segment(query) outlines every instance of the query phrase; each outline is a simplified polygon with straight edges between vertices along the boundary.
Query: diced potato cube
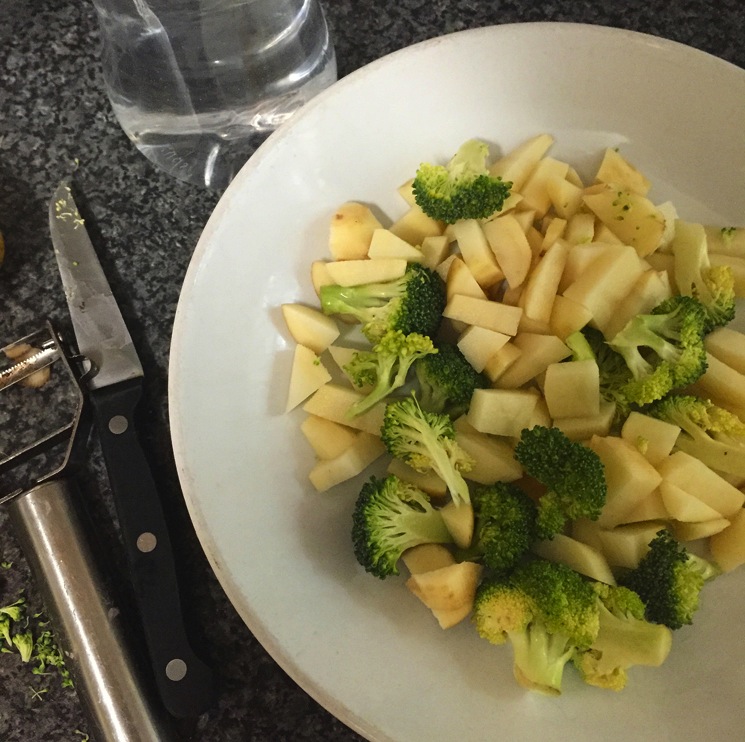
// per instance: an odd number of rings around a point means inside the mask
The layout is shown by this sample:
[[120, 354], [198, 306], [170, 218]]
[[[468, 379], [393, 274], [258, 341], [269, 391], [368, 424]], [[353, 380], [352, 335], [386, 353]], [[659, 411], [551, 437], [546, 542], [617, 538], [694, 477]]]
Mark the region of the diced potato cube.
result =
[[424, 257], [420, 249], [414, 246], [395, 234], [391, 231], [383, 228], [377, 228], [373, 233], [368, 253], [370, 259], [398, 258], [406, 260], [408, 262], [423, 262]]
[[570, 244], [574, 245], [592, 242], [595, 238], [595, 218], [594, 214], [582, 211], [578, 211], [568, 219], [567, 226], [564, 232], [564, 239]]
[[658, 469], [664, 480], [679, 487], [705, 503], [726, 518], [732, 518], [745, 505], [745, 495], [705, 465], [698, 459], [682, 451], [676, 451], [659, 465]]
[[650, 180], [632, 165], [614, 148], [607, 148], [595, 178], [600, 182], [618, 186], [624, 189], [646, 196], [651, 186]]
[[607, 436], [610, 432], [616, 411], [615, 403], [601, 400], [597, 415], [585, 417], [561, 417], [553, 420], [553, 425], [558, 428], [570, 439], [576, 441], [583, 441], [588, 440], [594, 436]]
[[569, 244], [563, 240], [557, 240], [553, 245], [549, 247], [534, 267], [525, 283], [521, 298], [521, 304], [526, 315], [530, 318], [548, 324], [551, 319], [554, 304], [569, 251]]
[[463, 355], [474, 369], [479, 372], [483, 371], [489, 360], [493, 356], [511, 339], [509, 335], [484, 328], [471, 325], [458, 338], [457, 345]]
[[421, 249], [423, 257], [423, 265], [433, 270], [448, 257], [450, 250], [450, 241], [445, 235], [425, 237], [421, 243]]
[[547, 367], [543, 389], [548, 411], [552, 418], [567, 417], [589, 417], [599, 414], [600, 404], [599, 369], [596, 360], [589, 359], [551, 364]]
[[326, 269], [335, 284], [347, 287], [394, 280], [404, 275], [407, 265], [407, 261], [401, 258], [372, 259], [353, 259], [338, 261], [331, 261], [326, 263]]
[[659, 487], [647, 496], [622, 518], [622, 524], [631, 524], [654, 520], [663, 521], [669, 518], [667, 510], [662, 499]]
[[488, 297], [465, 262], [457, 255], [450, 263], [446, 279], [446, 291], [448, 300], [457, 295], [469, 296], [486, 300]]
[[665, 524], [660, 521], [617, 526], [619, 527], [608, 530], [598, 530], [598, 538], [601, 544], [601, 549], [611, 567], [618, 567], [628, 569], [635, 569], [648, 551], [650, 543], [661, 529], [665, 528]]
[[508, 182], [512, 182], [514, 192], [520, 192], [524, 183], [553, 143], [554, 138], [547, 134], [541, 134], [524, 142], [494, 162], [489, 169], [491, 175], [499, 177]]
[[560, 339], [565, 340], [570, 334], [581, 329], [587, 325], [592, 318], [592, 313], [584, 306], [562, 295], [556, 295], [554, 299], [549, 325], [553, 334], [557, 335]]
[[414, 574], [406, 581], [406, 585], [412, 593], [431, 609], [449, 611], [458, 609], [465, 605], [472, 605], [478, 583], [482, 570], [481, 566], [473, 562], [468, 561], [449, 565], [435, 570], [422, 573]]
[[576, 280], [565, 289], [563, 295], [586, 307], [592, 313], [593, 319], [591, 323], [602, 332], [612, 318], [615, 307], [629, 292], [641, 273], [642, 269], [635, 251], [626, 245], [608, 246], [581, 274]]
[[522, 354], [521, 350], [511, 342], [508, 342], [489, 359], [483, 369], [484, 374], [489, 378], [492, 383], [496, 383], [499, 378], [519, 359]]
[[632, 411], [624, 423], [621, 430], [621, 437], [638, 448], [653, 466], [660, 464], [671, 452], [680, 433], [680, 427], [636, 411]]
[[399, 237], [411, 245], [421, 245], [424, 239], [431, 237], [442, 235], [445, 226], [443, 223], [431, 218], [423, 212], [419, 206], [414, 203], [407, 212], [391, 225], [390, 230], [393, 234]]
[[653, 203], [643, 195], [608, 184], [602, 185], [585, 190], [584, 203], [599, 218], [602, 223], [626, 245], [630, 245], [643, 257], [653, 252], [659, 246], [666, 226], [664, 217]]
[[693, 392], [741, 416], [745, 410], [745, 374], [740, 373], [711, 354], [707, 352], [707, 368], [704, 374], [691, 386]]
[[669, 481], [663, 479], [660, 485], [660, 493], [665, 507], [671, 518], [681, 522], [704, 522], [721, 518], [721, 514], [694, 495]]
[[708, 334], [705, 339], [705, 344], [707, 352], [731, 368], [741, 374], [745, 373], [745, 334], [729, 327], [720, 327]]
[[637, 315], [650, 313], [653, 308], [671, 296], [671, 287], [666, 273], [662, 273], [652, 270], [646, 270], [639, 277], [627, 296], [616, 305], [614, 314], [610, 317], [603, 330], [607, 337], [612, 338], [625, 327], [627, 323]]
[[385, 453], [385, 447], [380, 438], [361, 431], [352, 445], [335, 458], [319, 460], [311, 470], [309, 474], [310, 481], [318, 492], [324, 492], [339, 484], [360, 474], [378, 458]]
[[455, 295], [450, 298], [443, 312], [443, 316], [466, 324], [479, 326], [509, 335], [516, 335], [523, 309], [517, 307], [512, 307], [496, 302], [460, 295]]
[[333, 318], [323, 314], [319, 309], [296, 303], [281, 305], [283, 317], [290, 333], [296, 342], [309, 348], [316, 354], [322, 353], [340, 334], [339, 327]]
[[367, 254], [373, 231], [383, 226], [367, 206], [356, 202], [348, 202], [340, 206], [331, 218], [329, 232], [329, 250], [335, 260], [363, 259]]
[[546, 157], [539, 161], [519, 191], [523, 197], [521, 204], [527, 208], [535, 210], [537, 219], [543, 217], [551, 206], [551, 199], [547, 187], [547, 183], [556, 178], [565, 178], [569, 168], [568, 164], [550, 157]]
[[432, 571], [455, 564], [456, 560], [450, 550], [444, 544], [430, 543], [424, 543], [403, 551], [402, 560], [411, 574], [420, 574]]
[[467, 418], [469, 423], [479, 432], [510, 437], [518, 437], [523, 429], [527, 427], [530, 421], [537, 402], [538, 395], [532, 391], [520, 389], [476, 389], [473, 394]]
[[507, 214], [483, 224], [483, 233], [503, 275], [510, 287], [516, 287], [521, 285], [527, 276], [532, 262], [533, 254], [529, 243], [519, 223], [513, 215]]
[[331, 376], [316, 354], [310, 348], [297, 344], [294, 351], [286, 407], [288, 412], [296, 407], [320, 388], [331, 380]]
[[702, 539], [706, 539], [724, 530], [730, 526], [731, 522], [726, 519], [721, 518], [713, 520], [695, 523], [677, 522], [671, 522], [670, 527], [676, 539], [682, 542], [698, 541]]
[[598, 454], [604, 467], [607, 486], [607, 494], [606, 503], [597, 522], [604, 528], [611, 528], [623, 522], [624, 516], [636, 507], [658, 487], [662, 479], [661, 475], [644, 457], [638, 449], [619, 437], [608, 436], [604, 437], [594, 436], [589, 442], [589, 447]]
[[448, 494], [447, 484], [435, 472], [431, 470], [424, 472], [417, 471], [401, 460], [396, 458], [392, 458], [387, 469], [388, 473], [396, 476], [403, 481], [408, 483], [418, 488], [433, 498], [445, 498]]
[[321, 459], [332, 459], [338, 456], [355, 442], [359, 432], [344, 425], [312, 415], [308, 415], [301, 425], [301, 431], [313, 449], [316, 456]]
[[474, 512], [471, 503], [461, 503], [457, 504], [452, 501], [441, 508], [440, 512], [447, 528], [455, 543], [459, 547], [465, 549], [469, 547], [473, 538], [474, 526]]
[[457, 242], [463, 260], [473, 275], [478, 284], [483, 288], [488, 288], [501, 282], [505, 276], [490, 247], [481, 224], [475, 219], [459, 220], [447, 228]]
[[311, 268], [311, 281], [317, 296], [320, 296], [320, 291], [323, 286], [333, 284], [334, 282], [327, 270], [327, 261], [321, 260], [312, 261]]
[[522, 351], [517, 359], [497, 380], [494, 384], [503, 389], [516, 389], [522, 386], [546, 370], [549, 365], [567, 358], [572, 352], [557, 336], [532, 333], [521, 333], [513, 339], [512, 343]]
[[351, 406], [365, 397], [365, 395], [351, 388], [330, 382], [321, 387], [303, 406], [305, 412], [375, 435], [379, 436], [384, 417], [385, 405], [382, 401], [366, 412], [355, 417], [351, 417], [347, 414]]
[[730, 526], [710, 537], [709, 546], [714, 561], [724, 572], [728, 572], [745, 563], [745, 510], [741, 509], [733, 517]]
[[547, 191], [555, 212], [563, 219], [568, 220], [577, 213], [582, 203], [583, 194], [582, 189], [576, 185], [571, 183], [565, 178], [554, 177], [547, 180], [546, 185]]
[[540, 541], [533, 546], [533, 551], [540, 557], [547, 560], [567, 565], [577, 572], [597, 581], [612, 585], [616, 584], [615, 578], [604, 555], [591, 546], [564, 534], [556, 533], [551, 540]]
[[489, 485], [499, 481], [506, 482], [514, 482], [522, 477], [522, 468], [514, 457], [514, 448], [506, 441], [474, 430], [472, 432], [456, 431], [455, 439], [462, 449], [474, 459], [474, 464], [471, 470], [462, 474], [468, 480], [482, 484]]
[[708, 250], [710, 254], [719, 254], [730, 257], [737, 257], [741, 258], [745, 257], [745, 228], [741, 227], [725, 227], [709, 225], [704, 225], [707, 242]]

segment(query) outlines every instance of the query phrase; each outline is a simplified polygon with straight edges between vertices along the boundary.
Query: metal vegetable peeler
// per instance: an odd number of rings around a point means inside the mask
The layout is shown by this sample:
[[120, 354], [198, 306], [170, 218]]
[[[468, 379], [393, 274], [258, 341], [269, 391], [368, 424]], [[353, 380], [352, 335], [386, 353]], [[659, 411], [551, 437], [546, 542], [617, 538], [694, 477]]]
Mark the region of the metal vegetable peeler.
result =
[[0, 504], [5, 504], [23, 552], [37, 580], [41, 596], [89, 723], [91, 736], [100, 742], [159, 742], [175, 739], [170, 720], [158, 704], [151, 701], [124, 626], [121, 611], [95, 559], [86, 516], [73, 477], [86, 452], [90, 429], [87, 400], [82, 383], [89, 365], [73, 352], [50, 323], [45, 328], [0, 349]]

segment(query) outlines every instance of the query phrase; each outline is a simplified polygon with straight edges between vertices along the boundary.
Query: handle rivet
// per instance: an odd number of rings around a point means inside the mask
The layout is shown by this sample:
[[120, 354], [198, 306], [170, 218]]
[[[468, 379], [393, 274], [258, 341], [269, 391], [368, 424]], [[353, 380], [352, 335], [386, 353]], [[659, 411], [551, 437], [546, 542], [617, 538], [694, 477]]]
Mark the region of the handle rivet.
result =
[[146, 553], [152, 552], [156, 548], [157, 542], [156, 536], [150, 532], [144, 532], [137, 538], [136, 545], [139, 551]]
[[127, 418], [121, 415], [116, 415], [109, 420], [108, 426], [111, 433], [115, 435], [119, 435], [123, 433], [127, 430], [129, 424]]
[[166, 666], [166, 676], [173, 681], [180, 681], [187, 675], [187, 665], [182, 659], [172, 659]]

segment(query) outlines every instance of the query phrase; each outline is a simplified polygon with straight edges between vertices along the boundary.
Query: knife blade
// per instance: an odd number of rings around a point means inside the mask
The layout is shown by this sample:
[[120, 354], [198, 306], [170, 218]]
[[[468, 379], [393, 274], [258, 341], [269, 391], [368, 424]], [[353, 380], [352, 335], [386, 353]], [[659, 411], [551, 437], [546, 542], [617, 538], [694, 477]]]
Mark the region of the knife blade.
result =
[[135, 427], [135, 414], [142, 395], [144, 374], [133, 342], [94, 249], [68, 183], [62, 181], [49, 202], [50, 233], [79, 351], [92, 364], [87, 379], [89, 394], [127, 556], [133, 590], [158, 691], [166, 709], [177, 718], [195, 717], [213, 703], [213, 672], [196, 654], [191, 647], [185, 626], [172, 546], [160, 497]]

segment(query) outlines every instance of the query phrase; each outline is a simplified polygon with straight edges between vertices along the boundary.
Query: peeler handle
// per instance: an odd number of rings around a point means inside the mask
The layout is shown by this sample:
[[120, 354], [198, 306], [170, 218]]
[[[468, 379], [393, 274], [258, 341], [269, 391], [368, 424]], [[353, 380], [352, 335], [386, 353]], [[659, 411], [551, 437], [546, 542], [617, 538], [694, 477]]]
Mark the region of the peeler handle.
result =
[[9, 513], [21, 546], [35, 576], [46, 608], [89, 723], [91, 736], [101, 742], [163, 742], [176, 739], [161, 705], [151, 703], [145, 692], [140, 671], [126, 642], [122, 624], [123, 617], [118, 610], [96, 565], [76, 502], [75, 488], [69, 480], [47, 481], [16, 497], [9, 503]]
[[135, 430], [134, 415], [142, 394], [142, 380], [136, 379], [92, 391], [90, 396], [129, 563], [134, 592], [157, 686], [166, 709], [177, 718], [195, 717], [205, 710], [213, 701], [213, 678], [211, 669], [199, 659], [191, 648], [185, 627], [171, 543], [159, 495]]

